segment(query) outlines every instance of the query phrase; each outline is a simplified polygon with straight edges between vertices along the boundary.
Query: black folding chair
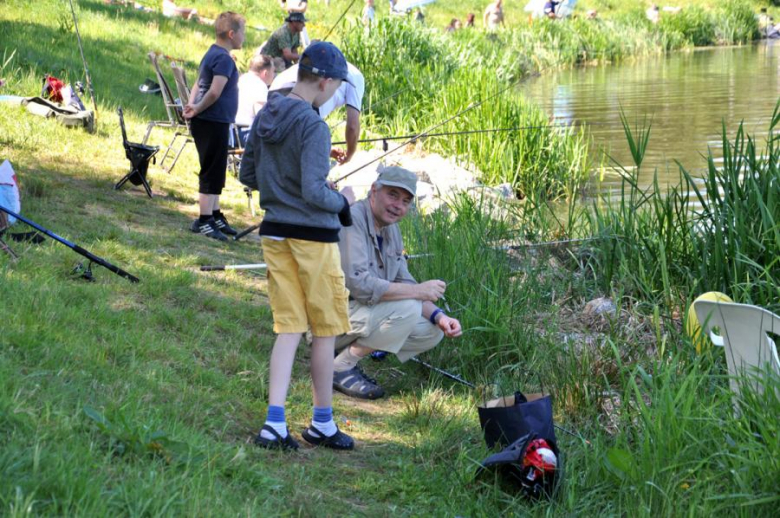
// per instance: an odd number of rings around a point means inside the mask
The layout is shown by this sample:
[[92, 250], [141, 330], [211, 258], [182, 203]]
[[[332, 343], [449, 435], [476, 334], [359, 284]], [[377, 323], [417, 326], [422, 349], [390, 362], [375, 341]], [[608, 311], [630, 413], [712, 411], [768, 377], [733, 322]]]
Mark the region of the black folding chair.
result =
[[150, 198], [152, 198], [152, 191], [146, 179], [149, 163], [159, 150], [159, 146], [149, 146], [142, 144], [128, 142], [127, 135], [123, 115], [123, 111], [121, 107], [117, 109], [123, 138], [123, 143], [126, 153], [126, 157], [130, 160], [131, 166], [131, 170], [113, 187], [118, 190], [128, 181], [137, 186], [142, 185]]

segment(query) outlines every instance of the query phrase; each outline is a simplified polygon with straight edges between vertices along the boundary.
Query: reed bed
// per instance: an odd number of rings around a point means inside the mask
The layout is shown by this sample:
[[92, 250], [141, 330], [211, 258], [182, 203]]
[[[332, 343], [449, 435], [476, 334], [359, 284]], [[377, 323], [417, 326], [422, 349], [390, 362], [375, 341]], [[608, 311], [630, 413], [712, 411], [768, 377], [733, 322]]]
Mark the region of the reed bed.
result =
[[[717, 167], [711, 156], [708, 175], [702, 183], [681, 169], [681, 184], [665, 193], [659, 189], [641, 190], [626, 169], [622, 202], [604, 199], [572, 207], [566, 222], [541, 214], [547, 205], [527, 202], [499, 209], [492, 200], [472, 196], [453, 199], [446, 210], [409, 220], [403, 230], [415, 253], [432, 254], [412, 261], [412, 272], [422, 279], [437, 277], [448, 281], [447, 304], [467, 329], [462, 340], [446, 343], [428, 354], [426, 360], [457, 373], [483, 387], [475, 399], [519, 389], [551, 391], [561, 423], [591, 441], [566, 457], [568, 478], [563, 490], [564, 502], [553, 503], [555, 513], [683, 514], [769, 515], [780, 499], [773, 482], [780, 474], [777, 413], [780, 409], [780, 378], [769, 376], [760, 395], [747, 390], [736, 402], [732, 399], [723, 350], [711, 348], [698, 357], [689, 337], [682, 332], [686, 307], [694, 297], [708, 290], [724, 291], [736, 300], [778, 310], [778, 228], [776, 127], [780, 119], [776, 108], [763, 146], [740, 130], [731, 142], [724, 136], [725, 161]], [[634, 126], [624, 117], [626, 136], [638, 169], [650, 141], [651, 127]], [[588, 316], [582, 311], [586, 301], [604, 294], [616, 301], [617, 312], [603, 317]], [[544, 241], [560, 240], [561, 223], [572, 237], [589, 239], [580, 243], [547, 246]], [[740, 416], [733, 414], [734, 402], [744, 409]]]

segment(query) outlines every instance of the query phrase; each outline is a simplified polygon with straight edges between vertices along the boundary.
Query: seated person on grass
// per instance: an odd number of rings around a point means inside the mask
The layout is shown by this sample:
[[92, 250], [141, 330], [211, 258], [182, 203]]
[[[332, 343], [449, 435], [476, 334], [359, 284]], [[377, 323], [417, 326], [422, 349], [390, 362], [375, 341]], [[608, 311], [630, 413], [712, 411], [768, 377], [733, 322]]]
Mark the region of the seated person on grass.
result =
[[300, 34], [304, 30], [306, 21], [304, 13], [290, 12], [285, 20], [285, 24], [274, 32], [265, 44], [259, 50], [256, 54], [264, 54], [273, 57], [283, 57], [286, 68], [299, 61], [298, 49], [301, 45], [300, 38]]
[[336, 349], [342, 349], [334, 362], [334, 388], [349, 396], [365, 399], [376, 399], [384, 396], [384, 390], [373, 380], [365, 376], [357, 364], [362, 358], [377, 350], [396, 354], [401, 363], [434, 347], [445, 337], [458, 337], [462, 334], [460, 321], [443, 313], [434, 303], [444, 295], [446, 284], [439, 279], [417, 283], [408, 271], [401, 234], [398, 223], [412, 206], [416, 192], [417, 177], [410, 171], [394, 166], [383, 169], [372, 186], [368, 197], [356, 203], [351, 209], [353, 225], [342, 230], [339, 243], [342, 266], [350, 296], [349, 307], [350, 331], [336, 339]]
[[246, 144], [246, 139], [255, 116], [266, 103], [268, 96], [268, 89], [275, 77], [275, 68], [273, 58], [266, 55], [255, 55], [250, 63], [248, 72], [240, 76], [238, 83], [239, 97], [238, 108], [235, 119], [235, 123], [238, 127], [242, 144]]

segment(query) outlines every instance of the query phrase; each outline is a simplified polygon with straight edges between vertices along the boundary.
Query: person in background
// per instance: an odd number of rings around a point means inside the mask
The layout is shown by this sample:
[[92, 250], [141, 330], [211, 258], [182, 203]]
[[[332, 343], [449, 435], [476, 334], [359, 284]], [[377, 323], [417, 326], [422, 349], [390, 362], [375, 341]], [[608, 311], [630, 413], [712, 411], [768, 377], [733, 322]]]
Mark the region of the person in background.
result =
[[[308, 0], [287, 0], [285, 5], [281, 6], [289, 13], [300, 13], [302, 14], [306, 12], [308, 7]], [[301, 47], [304, 49], [311, 43], [311, 40], [306, 29], [305, 25], [300, 34]], [[284, 5], [284, 0], [282, 0]]]
[[239, 136], [241, 141], [244, 145], [252, 123], [256, 115], [265, 104], [268, 96], [268, 90], [275, 76], [275, 68], [273, 58], [266, 55], [255, 55], [250, 62], [249, 71], [241, 76], [238, 81], [239, 101], [235, 122], [239, 129]]
[[197, 17], [197, 9], [178, 6], [171, 0], [162, 0], [162, 14], [167, 17], [180, 17], [186, 20], [195, 20]]
[[557, 17], [556, 9], [561, 2], [559, 1], [546, 1], [543, 8], [543, 12], [545, 16], [551, 19], [556, 19]]
[[259, 49], [257, 53], [267, 55], [273, 57], [280, 57], [284, 59], [286, 68], [299, 60], [298, 48], [301, 46], [300, 34], [305, 28], [306, 20], [304, 14], [300, 13], [292, 12], [285, 19], [285, 24], [275, 31], [264, 45]]
[[475, 26], [475, 14], [473, 13], [468, 13], [467, 18], [466, 16], [465, 28], [474, 28]]
[[375, 18], [375, 13], [374, 0], [365, 0], [365, 5], [362, 14], [362, 22], [365, 26], [370, 28], [374, 24]]
[[421, 8], [417, 8], [416, 11], [415, 17], [415, 21], [421, 24], [424, 24], [425, 18], [425, 16]]
[[658, 24], [660, 17], [660, 11], [658, 5], [652, 4], [646, 11], [646, 16], [649, 21], [654, 24]]
[[504, 17], [502, 5], [502, 0], [496, 0], [488, 5], [483, 15], [483, 26], [489, 31], [496, 31], [499, 27], [504, 25]]
[[457, 18], [453, 18], [449, 24], [445, 29], [445, 32], [450, 33], [454, 32], [461, 28], [461, 23]]
[[296, 12], [305, 13], [307, 9], [308, 5], [308, 0], [280, 0], [281, 7], [289, 13], [292, 12]]
[[237, 235], [220, 209], [219, 198], [225, 185], [230, 133], [230, 124], [234, 122], [238, 106], [238, 71], [230, 51], [240, 49], [245, 39], [245, 18], [235, 12], [222, 12], [215, 22], [216, 42], [209, 49], [200, 63], [198, 77], [192, 89], [189, 102], [183, 109], [183, 116], [190, 121], [190, 131], [198, 152], [200, 166], [199, 179], [199, 217], [191, 226], [191, 231], [218, 240], [227, 241], [226, 235]]
[[[321, 118], [325, 119], [332, 112], [344, 105], [346, 113], [346, 123], [345, 138], [347, 146], [346, 151], [335, 147], [331, 151], [331, 157], [341, 164], [349, 162], [357, 150], [361, 127], [360, 116], [362, 108], [362, 100], [365, 90], [365, 80], [363, 74], [353, 64], [347, 63], [350, 81], [342, 82], [341, 86], [331, 98], [318, 107], [318, 112]], [[271, 92], [278, 91], [286, 95], [296, 85], [298, 66], [293, 66], [276, 77], [270, 88]]]

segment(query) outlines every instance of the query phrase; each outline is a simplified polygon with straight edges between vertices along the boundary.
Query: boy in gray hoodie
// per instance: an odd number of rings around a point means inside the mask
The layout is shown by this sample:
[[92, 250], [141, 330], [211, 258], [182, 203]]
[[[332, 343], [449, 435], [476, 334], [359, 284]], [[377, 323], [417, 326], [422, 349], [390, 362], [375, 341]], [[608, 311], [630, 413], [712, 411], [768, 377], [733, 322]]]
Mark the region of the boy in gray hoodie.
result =
[[331, 142], [329, 128], [314, 110], [328, 100], [348, 77], [347, 64], [343, 54], [330, 42], [318, 42], [309, 46], [301, 58], [297, 86], [286, 96], [273, 93], [254, 121], [242, 160], [239, 181], [260, 192], [260, 204], [265, 213], [260, 229], [264, 256], [267, 266], [268, 292], [277, 336], [270, 360], [269, 403], [267, 420], [254, 441], [259, 446], [267, 448], [298, 449], [298, 443], [291, 437], [286, 423], [284, 409], [296, 350], [302, 334], [311, 327], [313, 338], [311, 361], [314, 407], [312, 423], [301, 435], [310, 444], [345, 450], [355, 447], [352, 438], [340, 431], [333, 420], [332, 405], [333, 362], [335, 337], [349, 331], [348, 299], [338, 246], [340, 228], [351, 224], [350, 209], [355, 197], [349, 187], [337, 193], [327, 180]]

